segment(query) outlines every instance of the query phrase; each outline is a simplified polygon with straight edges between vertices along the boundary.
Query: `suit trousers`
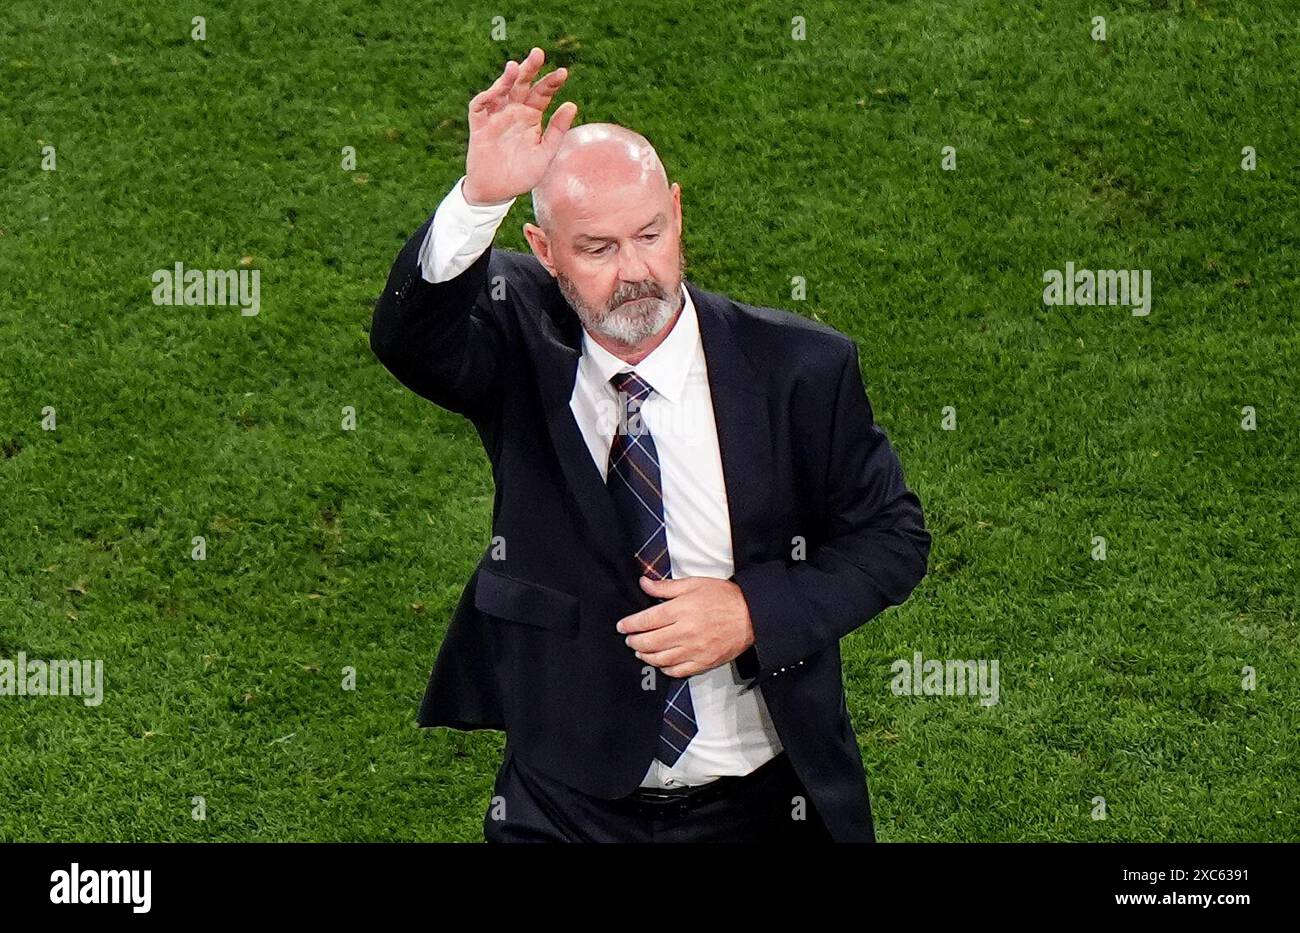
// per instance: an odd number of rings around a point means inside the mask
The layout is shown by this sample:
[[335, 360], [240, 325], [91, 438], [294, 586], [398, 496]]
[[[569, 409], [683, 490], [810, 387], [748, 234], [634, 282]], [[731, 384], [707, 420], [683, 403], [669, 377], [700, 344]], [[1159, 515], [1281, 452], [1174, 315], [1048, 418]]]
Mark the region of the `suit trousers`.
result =
[[614, 800], [592, 797], [518, 761], [508, 743], [483, 825], [486, 842], [761, 842], [792, 843], [833, 841], [784, 751], [746, 775], [721, 779], [698, 803], [658, 803], [641, 801], [639, 792]]

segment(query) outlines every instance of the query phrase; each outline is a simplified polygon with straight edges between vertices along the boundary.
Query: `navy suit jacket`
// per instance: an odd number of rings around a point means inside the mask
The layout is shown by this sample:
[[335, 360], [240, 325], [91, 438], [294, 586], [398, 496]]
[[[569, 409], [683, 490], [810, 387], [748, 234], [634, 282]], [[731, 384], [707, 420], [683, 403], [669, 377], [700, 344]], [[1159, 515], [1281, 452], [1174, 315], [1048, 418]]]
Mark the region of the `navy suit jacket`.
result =
[[[629, 794], [640, 784], [655, 754], [667, 678], [654, 677], [655, 689], [643, 689], [645, 670], [614, 626], [620, 618], [657, 603], [638, 586], [632, 537], [616, 510], [569, 406], [581, 349], [581, 325], [545, 267], [533, 256], [490, 246], [467, 270], [448, 282], [430, 284], [421, 277], [417, 256], [431, 217], [401, 249], [374, 312], [369, 343], [379, 360], [405, 387], [472, 422], [490, 459], [495, 485], [491, 533], [505, 541], [503, 560], [488, 545], [468, 582], [437, 656], [418, 714], [419, 726], [503, 730], [520, 761], [588, 794], [609, 799]], [[791, 312], [751, 306], [700, 288], [686, 279], [697, 313], [715, 415], [730, 516], [735, 573], [752, 619], [756, 642], [735, 660], [743, 677], [755, 677], [791, 763], [836, 841], [872, 841], [874, 836], [866, 776], [842, 689], [840, 638], [909, 595], [926, 573], [930, 543], [918, 497], [907, 487], [897, 455], [873, 417], [852, 338]]]

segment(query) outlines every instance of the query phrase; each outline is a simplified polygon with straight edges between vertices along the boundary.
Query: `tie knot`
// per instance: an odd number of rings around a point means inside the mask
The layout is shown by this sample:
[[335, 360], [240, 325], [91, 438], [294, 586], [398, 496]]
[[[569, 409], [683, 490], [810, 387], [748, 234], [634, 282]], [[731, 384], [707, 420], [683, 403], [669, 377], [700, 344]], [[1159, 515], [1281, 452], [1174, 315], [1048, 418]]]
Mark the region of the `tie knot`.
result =
[[633, 371], [616, 373], [610, 380], [618, 392], [625, 393], [630, 399], [642, 400], [653, 391], [652, 387]]

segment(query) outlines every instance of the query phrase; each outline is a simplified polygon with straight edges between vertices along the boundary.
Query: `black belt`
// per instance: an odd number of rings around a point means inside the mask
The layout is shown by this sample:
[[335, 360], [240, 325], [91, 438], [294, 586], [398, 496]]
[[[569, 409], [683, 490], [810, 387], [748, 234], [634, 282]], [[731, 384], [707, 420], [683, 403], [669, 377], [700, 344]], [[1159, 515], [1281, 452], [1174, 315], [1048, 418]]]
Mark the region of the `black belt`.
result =
[[779, 769], [788, 766], [787, 754], [783, 751], [746, 775], [730, 775], [717, 778], [699, 785], [689, 785], [673, 788], [641, 787], [620, 800], [640, 815], [658, 818], [680, 815], [735, 791], [741, 786], [772, 775]]

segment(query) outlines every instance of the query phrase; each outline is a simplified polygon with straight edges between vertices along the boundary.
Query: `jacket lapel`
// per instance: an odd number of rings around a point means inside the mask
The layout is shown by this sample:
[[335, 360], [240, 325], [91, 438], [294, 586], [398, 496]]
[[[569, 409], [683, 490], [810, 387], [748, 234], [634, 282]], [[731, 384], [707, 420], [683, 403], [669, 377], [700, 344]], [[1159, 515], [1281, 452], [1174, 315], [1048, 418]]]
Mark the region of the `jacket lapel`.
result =
[[769, 507], [767, 501], [774, 480], [772, 448], [772, 426], [764, 386], [736, 336], [729, 299], [715, 293], [701, 290], [686, 282], [696, 307], [714, 411], [727, 497], [731, 531], [734, 569], [739, 570], [751, 561], [761, 557], [761, 542], [751, 536]]
[[649, 605], [653, 600], [644, 593], [628, 570], [636, 546], [618, 513], [572, 412], [570, 403], [581, 353], [581, 325], [556, 288], [554, 297], [559, 303], [560, 315], [547, 308], [551, 328], [544, 328], [545, 351], [535, 355], [534, 362], [548, 431], [572, 494], [578, 505], [589, 533], [623, 591], [632, 595], [638, 605]]

